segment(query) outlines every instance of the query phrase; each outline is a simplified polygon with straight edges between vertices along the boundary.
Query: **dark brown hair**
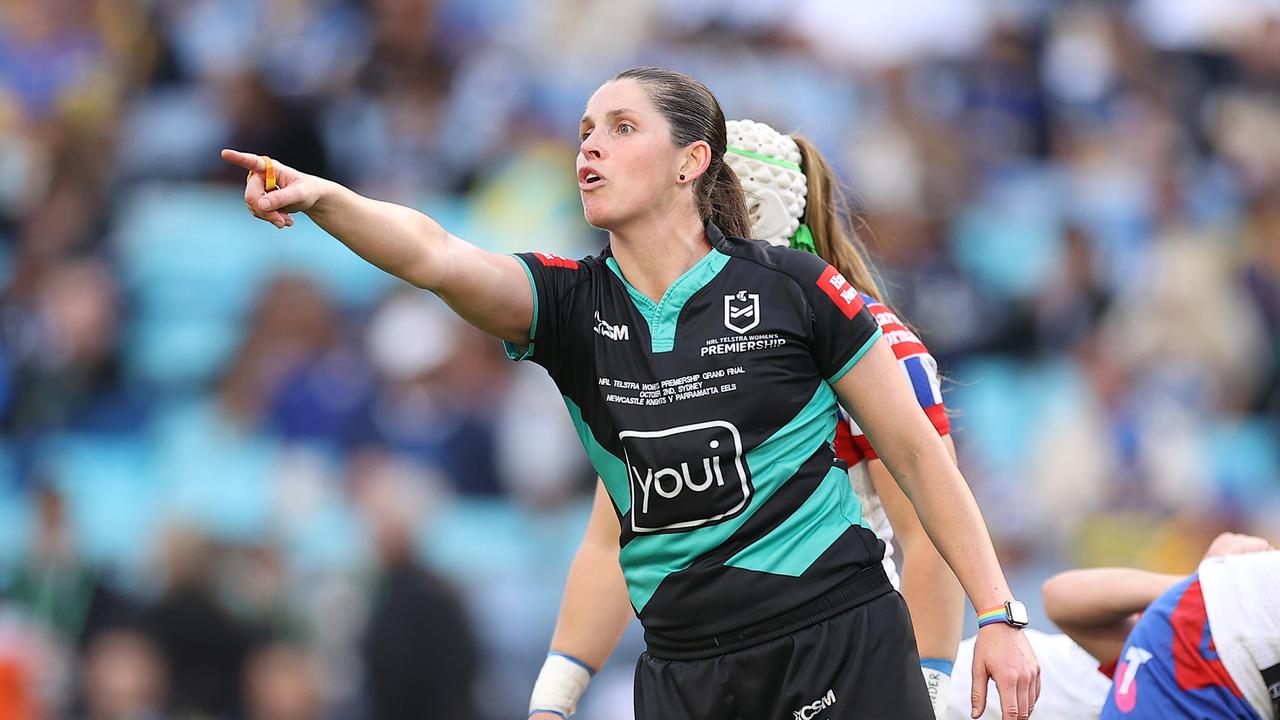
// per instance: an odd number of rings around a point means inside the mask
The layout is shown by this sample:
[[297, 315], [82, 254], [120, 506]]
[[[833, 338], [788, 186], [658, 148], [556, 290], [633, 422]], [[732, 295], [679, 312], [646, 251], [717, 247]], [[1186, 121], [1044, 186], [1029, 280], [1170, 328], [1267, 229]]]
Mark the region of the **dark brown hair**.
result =
[[866, 256], [865, 246], [849, 223], [851, 212], [847, 199], [834, 172], [816, 147], [804, 137], [793, 135], [802, 157], [802, 168], [807, 180], [807, 201], [803, 220], [810, 228], [818, 254], [833, 266], [858, 289], [883, 302], [883, 296]]
[[728, 237], [750, 238], [751, 226], [744, 194], [735, 174], [724, 160], [727, 143], [726, 119], [720, 105], [715, 97], [705, 85], [692, 77], [669, 69], [650, 67], [638, 67], [619, 73], [612, 80], [634, 79], [645, 87], [655, 107], [667, 120], [671, 126], [672, 141], [679, 146], [686, 146], [701, 140], [707, 142], [712, 151], [709, 168], [693, 183], [700, 219], [715, 223]]

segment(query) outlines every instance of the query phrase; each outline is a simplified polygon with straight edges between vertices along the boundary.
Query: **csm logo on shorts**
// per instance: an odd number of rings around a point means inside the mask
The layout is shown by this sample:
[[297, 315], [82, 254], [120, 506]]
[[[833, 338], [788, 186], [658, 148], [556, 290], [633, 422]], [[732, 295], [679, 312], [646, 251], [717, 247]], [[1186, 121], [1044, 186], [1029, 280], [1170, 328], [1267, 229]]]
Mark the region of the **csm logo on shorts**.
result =
[[731, 517], [745, 508], [751, 496], [752, 490], [744, 461], [740, 434], [734, 425], [726, 421], [711, 421], [656, 431], [623, 431], [619, 433], [630, 480], [632, 529], [637, 533], [685, 530], [716, 523]]
[[835, 704], [836, 700], [835, 695], [833, 690], [829, 690], [823, 697], [818, 699], [798, 710], [793, 711], [793, 720], [813, 720], [820, 713]]

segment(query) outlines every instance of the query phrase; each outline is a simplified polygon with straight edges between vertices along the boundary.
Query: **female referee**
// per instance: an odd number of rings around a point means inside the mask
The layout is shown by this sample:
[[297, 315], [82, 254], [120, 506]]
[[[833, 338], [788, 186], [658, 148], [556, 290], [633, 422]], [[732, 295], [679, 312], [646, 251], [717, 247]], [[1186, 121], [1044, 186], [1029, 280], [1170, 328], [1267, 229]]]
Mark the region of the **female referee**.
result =
[[[858, 237], [847, 228], [837, 201], [838, 182], [821, 152], [804, 138], [781, 134], [767, 124], [746, 120], [728, 121], [726, 160], [746, 192], [754, 239], [817, 253], [852, 283], [877, 321], [921, 405], [954, 459], [948, 419], [941, 399], [936, 364], [919, 338], [883, 304], [874, 276], [865, 262]], [[962, 632], [963, 594], [957, 580], [928, 539], [908, 501], [856, 424], [843, 416], [835, 435], [835, 455], [846, 462], [864, 521], [885, 544], [884, 569], [895, 589], [900, 585], [912, 619], [924, 677], [936, 720], [943, 719], [948, 706], [950, 673]], [[572, 565], [551, 651], [529, 703], [533, 720], [549, 720], [570, 715], [592, 672], [603, 664], [633, 615], [619, 563], [619, 521], [601, 486], [587, 533]], [[891, 542], [896, 531], [904, 551], [902, 583], [897, 573]]]
[[742, 191], [724, 159], [727, 143], [724, 116], [711, 92], [692, 78], [667, 70], [640, 67], [617, 75], [592, 94], [581, 122], [578, 176], [586, 220], [610, 233], [603, 253], [577, 261], [536, 253], [502, 256], [470, 246], [414, 210], [361, 197], [346, 188], [255, 156], [224, 149], [223, 158], [250, 171], [244, 196], [253, 215], [283, 228], [301, 211], [367, 261], [443, 298], [462, 318], [506, 342], [510, 355], [542, 364], [556, 382], [621, 522], [620, 559], [632, 603], [644, 624], [649, 649], [637, 669], [636, 707], [639, 718], [856, 717], [931, 718], [906, 609], [883, 573], [881, 541], [858, 523], [857, 500], [831, 449], [838, 397], [877, 449], [976, 607], [1001, 606], [1013, 624], [990, 624], [980, 631], [974, 662], [979, 688], [993, 675], [1008, 718], [1029, 716], [1039, 674], [1028, 644], [1016, 627], [1026, 615], [1011, 597], [972, 494], [915, 400], [874, 320], [845, 278], [815, 255], [740, 239], [751, 232]]

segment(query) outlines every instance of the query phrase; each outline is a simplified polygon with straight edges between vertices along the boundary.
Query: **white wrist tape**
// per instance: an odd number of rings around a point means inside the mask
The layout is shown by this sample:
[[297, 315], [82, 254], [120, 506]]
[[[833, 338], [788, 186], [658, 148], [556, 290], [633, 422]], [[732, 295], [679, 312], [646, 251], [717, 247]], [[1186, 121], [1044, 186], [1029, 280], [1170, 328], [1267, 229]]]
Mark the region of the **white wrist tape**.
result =
[[937, 669], [923, 666], [921, 668], [929, 695], [934, 714], [935, 720], [944, 720], [947, 710], [949, 697], [950, 675]]
[[546, 712], [557, 714], [567, 719], [572, 717], [576, 710], [577, 702], [587, 687], [594, 672], [587, 664], [571, 656], [560, 653], [552, 652], [547, 657], [533, 688], [530, 702], [529, 713]]

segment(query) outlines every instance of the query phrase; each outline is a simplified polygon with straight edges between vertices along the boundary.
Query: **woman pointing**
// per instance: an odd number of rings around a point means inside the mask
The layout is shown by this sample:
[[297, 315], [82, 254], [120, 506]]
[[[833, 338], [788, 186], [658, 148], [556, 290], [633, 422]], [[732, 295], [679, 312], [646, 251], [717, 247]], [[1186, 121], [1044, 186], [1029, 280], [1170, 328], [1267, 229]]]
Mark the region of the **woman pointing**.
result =
[[857, 521], [857, 504], [844, 469], [831, 450], [838, 400], [874, 445], [976, 607], [997, 609], [1009, 622], [984, 626], [975, 649], [975, 674], [994, 676], [1007, 718], [1027, 717], [1036, 696], [1037, 668], [1028, 644], [1015, 626], [1026, 619], [1009, 592], [975, 503], [938, 434], [929, 424], [859, 295], [837, 271], [814, 255], [743, 240], [750, 227], [742, 191], [726, 163], [725, 118], [713, 95], [698, 81], [668, 70], [641, 68], [622, 73], [600, 87], [588, 102], [580, 127], [578, 178], [587, 222], [609, 231], [609, 246], [597, 255], [575, 261], [536, 253], [502, 256], [468, 245], [417, 211], [361, 197], [342, 186], [272, 163], [277, 190], [267, 192], [267, 160], [226, 150], [223, 157], [251, 171], [244, 196], [254, 215], [284, 228], [301, 211], [365, 260], [443, 298], [465, 320], [506, 342], [510, 356], [540, 363], [556, 382], [620, 523], [620, 560], [631, 602], [646, 630], [647, 651], [637, 668], [636, 705], [638, 718], [932, 717], [906, 610], [883, 572], [881, 542]]

